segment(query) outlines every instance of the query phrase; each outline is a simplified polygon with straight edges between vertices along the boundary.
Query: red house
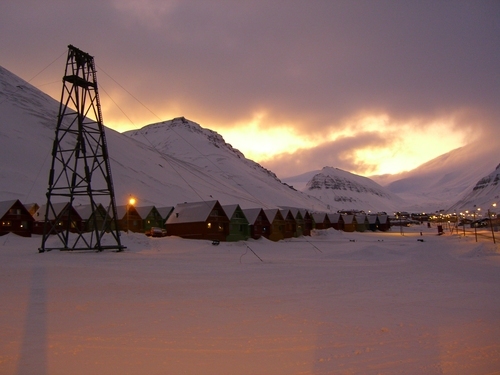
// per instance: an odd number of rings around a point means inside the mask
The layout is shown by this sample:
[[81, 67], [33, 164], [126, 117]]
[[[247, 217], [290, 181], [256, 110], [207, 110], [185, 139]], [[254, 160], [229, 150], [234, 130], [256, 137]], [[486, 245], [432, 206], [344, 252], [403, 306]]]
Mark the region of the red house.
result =
[[218, 201], [209, 201], [207, 202], [198, 202], [178, 204], [173, 211], [167, 220], [165, 226], [167, 231], [167, 235], [193, 239], [204, 239], [221, 241], [225, 241], [229, 233], [229, 219]]
[[[70, 232], [80, 232], [84, 231], [84, 224], [82, 218], [75, 208], [76, 207], [70, 206], [70, 202], [62, 202], [58, 203], [52, 203], [48, 213], [47, 222], [48, 227], [47, 229], [51, 234], [55, 234], [56, 231], [63, 231], [68, 228]], [[46, 205], [42, 205], [36, 213], [35, 216], [35, 220], [33, 224], [33, 234], [43, 234], [45, 225]]]
[[0, 236], [10, 232], [25, 237], [31, 237], [32, 229], [34, 218], [19, 200], [12, 200], [8, 201], [4, 201], [0, 202]]
[[249, 223], [250, 229], [250, 237], [254, 239], [258, 239], [262, 237], [269, 238], [270, 230], [270, 223], [262, 208], [251, 208], [249, 209], [243, 209], [243, 212]]

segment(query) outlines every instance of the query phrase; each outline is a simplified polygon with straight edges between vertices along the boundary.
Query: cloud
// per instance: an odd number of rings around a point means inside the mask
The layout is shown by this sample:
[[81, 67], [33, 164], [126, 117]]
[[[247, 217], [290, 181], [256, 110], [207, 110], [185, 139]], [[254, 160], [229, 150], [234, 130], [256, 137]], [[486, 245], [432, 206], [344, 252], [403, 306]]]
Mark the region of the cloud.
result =
[[[455, 146], [481, 134], [490, 134], [498, 127], [500, 88], [500, 22], [500, 6], [498, 2], [372, 1], [324, 1], [308, 2], [292, 0], [286, 2], [252, 1], [203, 1], [117, 0], [76, 2], [22, 0], [0, 5], [0, 33], [14, 37], [0, 39], [0, 50], [9, 52], [0, 56], [0, 64], [24, 78], [32, 77], [71, 43], [96, 57], [99, 81], [111, 98], [101, 97], [106, 109], [104, 116], [106, 124], [135, 127], [178, 116], [184, 116], [222, 134], [243, 129], [245, 121], [252, 121], [256, 113], [266, 113], [265, 119], [258, 124], [262, 130], [270, 128], [290, 128], [295, 136], [317, 141], [317, 150], [297, 146], [301, 159], [300, 166], [306, 168], [315, 160], [329, 160], [330, 165], [353, 171], [372, 170], [372, 161], [353, 158], [363, 150], [376, 149], [387, 154], [389, 149], [404, 143], [394, 141], [420, 133], [429, 135], [439, 122], [452, 133]], [[287, 163], [297, 163], [283, 155], [265, 162], [279, 169], [288, 170]], [[378, 124], [380, 131], [385, 130], [385, 139], [366, 124], [366, 118], [387, 118], [386, 124]], [[51, 77], [39, 78], [34, 84], [60, 80], [62, 61]], [[60, 94], [60, 87], [43, 87], [57, 99]], [[406, 132], [396, 136], [398, 127], [404, 128]], [[367, 133], [376, 138], [369, 142]]]

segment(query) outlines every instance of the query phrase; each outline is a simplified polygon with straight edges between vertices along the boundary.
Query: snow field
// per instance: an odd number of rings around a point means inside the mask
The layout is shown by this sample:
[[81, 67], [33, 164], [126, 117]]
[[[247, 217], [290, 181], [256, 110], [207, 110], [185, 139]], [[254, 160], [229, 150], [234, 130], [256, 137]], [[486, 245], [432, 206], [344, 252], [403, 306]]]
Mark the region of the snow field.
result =
[[141, 234], [123, 234], [122, 241], [128, 249], [123, 253], [66, 252], [54, 251], [38, 254], [41, 237], [23, 238], [12, 235], [0, 237], [0, 279], [3, 287], [0, 297], [0, 374], [13, 374], [292, 374], [500, 374], [500, 252], [497, 245], [449, 235], [437, 236], [434, 229], [416, 227], [412, 230], [405, 228], [404, 237], [397, 231], [386, 233], [344, 233], [333, 230], [321, 231], [315, 235], [276, 243], [262, 240], [212, 245], [210, 241], [195, 241], [176, 238], [149, 238]]

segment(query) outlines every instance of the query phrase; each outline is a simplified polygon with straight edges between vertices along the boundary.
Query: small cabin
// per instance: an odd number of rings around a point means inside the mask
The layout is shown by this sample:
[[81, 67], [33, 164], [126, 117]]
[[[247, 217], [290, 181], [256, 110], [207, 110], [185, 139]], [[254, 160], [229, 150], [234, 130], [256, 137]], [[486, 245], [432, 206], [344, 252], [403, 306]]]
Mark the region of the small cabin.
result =
[[366, 216], [369, 224], [369, 230], [374, 231], [376, 231], [378, 225], [377, 214], [370, 214]]
[[166, 222], [167, 235], [172, 236], [178, 236], [183, 238], [196, 239], [205, 239], [210, 240], [225, 241], [229, 233], [229, 219], [219, 202], [215, 201], [183, 203], [176, 206]]
[[355, 214], [356, 227], [356, 231], [360, 232], [364, 232], [370, 229], [370, 227], [367, 215], [365, 214], [359, 213], [361, 214]]
[[281, 240], [285, 238], [285, 221], [279, 209], [269, 209], [263, 210], [266, 216], [270, 223], [270, 234], [268, 238], [273, 241], [277, 241]]
[[342, 215], [343, 225], [343, 231], [348, 232], [355, 232], [356, 230], [357, 224], [356, 220], [355, 215], [351, 214], [344, 214]]
[[295, 218], [290, 209], [281, 209], [280, 212], [284, 220], [284, 238], [289, 238], [296, 237], [296, 230], [297, 224]]
[[118, 228], [121, 231], [139, 233], [144, 233], [143, 220], [137, 209], [134, 205], [129, 204], [127, 205], [121, 205], [116, 207], [117, 212], [117, 216]]
[[302, 232], [304, 236], [309, 236], [311, 235], [311, 231], [313, 228], [313, 220], [311, 215], [308, 210], [302, 209], [301, 208], [300, 212], [302, 216], [304, 224]]
[[271, 225], [269, 221], [262, 208], [250, 208], [248, 209], [243, 209], [243, 212], [249, 223], [250, 233], [250, 237], [254, 239], [258, 239], [262, 237], [269, 238]]
[[92, 211], [92, 205], [84, 205], [74, 206], [74, 208], [80, 217], [82, 221], [82, 231], [85, 232], [95, 231], [96, 229], [99, 231], [103, 230], [106, 224], [105, 221], [108, 216], [105, 208], [101, 204], [97, 204], [94, 211]]
[[222, 206], [222, 207], [230, 221], [229, 226], [229, 234], [225, 240], [229, 242], [234, 241], [247, 240], [250, 236], [250, 231], [249, 222], [240, 206], [237, 204], [230, 205], [226, 205]]
[[313, 225], [315, 229], [327, 229], [331, 227], [331, 224], [327, 214], [323, 212], [314, 212], [316, 213], [312, 213], [312, 215]]
[[143, 232], [149, 231], [153, 227], [164, 228], [165, 221], [162, 216], [156, 208], [156, 207], [151, 205], [151, 206], [136, 207], [137, 212], [142, 220], [142, 226]]
[[50, 234], [55, 234], [63, 231], [67, 231], [74, 233], [82, 233], [84, 230], [84, 223], [78, 211], [68, 202], [59, 202], [57, 203], [51, 203], [47, 212], [47, 205], [42, 205], [35, 214], [34, 218], [33, 229], [33, 234], [42, 234], [46, 231]]
[[18, 200], [0, 201], [0, 236], [10, 232], [25, 237], [31, 237], [32, 229], [34, 218], [22, 203]]
[[330, 227], [331, 227], [337, 230], [344, 230], [344, 223], [342, 215], [339, 213], [330, 213], [329, 212], [328, 217], [330, 221]]
[[168, 218], [171, 214], [173, 212], [174, 208], [173, 206], [166, 206], [162, 207], [157, 207], [158, 212], [162, 218], [162, 223], [161, 228], [163, 228], [165, 227], [165, 223]]
[[381, 231], [387, 231], [390, 229], [391, 225], [390, 220], [388, 215], [377, 215], [377, 229]]

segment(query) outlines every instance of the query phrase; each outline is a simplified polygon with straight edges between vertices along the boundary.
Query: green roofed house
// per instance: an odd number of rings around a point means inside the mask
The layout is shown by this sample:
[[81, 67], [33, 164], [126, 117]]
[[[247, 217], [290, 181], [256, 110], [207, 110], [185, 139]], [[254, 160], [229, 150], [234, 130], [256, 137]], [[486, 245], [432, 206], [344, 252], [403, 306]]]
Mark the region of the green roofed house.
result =
[[237, 204], [233, 204], [231, 205], [223, 205], [222, 207], [230, 221], [229, 226], [229, 234], [226, 239], [227, 242], [234, 241], [247, 240], [250, 236], [250, 229], [249, 222], [240, 206]]

